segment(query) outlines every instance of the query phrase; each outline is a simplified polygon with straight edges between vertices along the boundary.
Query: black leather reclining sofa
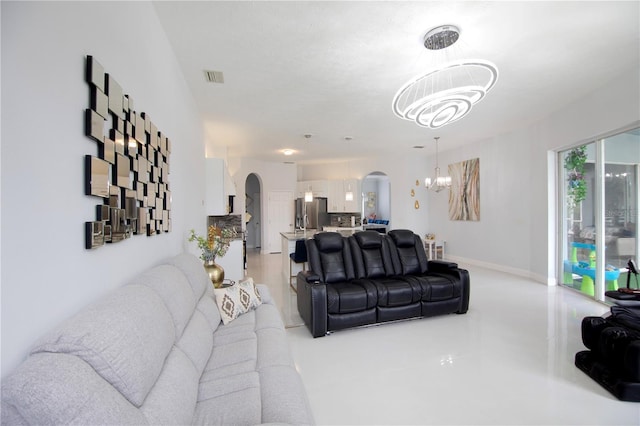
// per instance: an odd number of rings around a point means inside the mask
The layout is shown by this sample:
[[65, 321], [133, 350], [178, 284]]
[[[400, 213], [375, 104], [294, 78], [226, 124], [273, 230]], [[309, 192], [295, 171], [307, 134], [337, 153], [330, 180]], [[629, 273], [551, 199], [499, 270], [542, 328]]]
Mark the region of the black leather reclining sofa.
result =
[[458, 268], [456, 263], [441, 261], [428, 261], [421, 238], [409, 230], [394, 230], [385, 235], [374, 231], [365, 231], [346, 237], [336, 232], [322, 232], [306, 241], [309, 269], [297, 274], [297, 304], [300, 315], [314, 337], [324, 336], [330, 331], [388, 321], [453, 313], [463, 314], [468, 311], [470, 283], [468, 271]]

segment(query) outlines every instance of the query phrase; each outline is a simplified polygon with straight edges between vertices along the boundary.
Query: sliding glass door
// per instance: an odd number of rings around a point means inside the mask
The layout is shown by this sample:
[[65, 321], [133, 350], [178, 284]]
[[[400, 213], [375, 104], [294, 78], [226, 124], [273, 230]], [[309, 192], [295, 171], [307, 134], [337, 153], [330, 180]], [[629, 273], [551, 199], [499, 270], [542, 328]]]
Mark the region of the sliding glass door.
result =
[[627, 267], [629, 259], [637, 260], [638, 252], [639, 192], [640, 164], [640, 131], [636, 129], [560, 152], [560, 174], [559, 186], [561, 213], [561, 235], [559, 248], [562, 284], [575, 289], [599, 300], [604, 300], [604, 291], [613, 290], [626, 285], [628, 272]]

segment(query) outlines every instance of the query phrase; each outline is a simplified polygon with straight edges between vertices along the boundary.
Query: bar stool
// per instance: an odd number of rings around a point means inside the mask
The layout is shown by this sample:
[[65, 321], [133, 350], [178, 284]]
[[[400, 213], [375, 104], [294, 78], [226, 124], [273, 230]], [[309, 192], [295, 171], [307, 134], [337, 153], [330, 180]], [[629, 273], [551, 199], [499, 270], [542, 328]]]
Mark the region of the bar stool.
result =
[[293, 286], [291, 282], [291, 278], [295, 278], [297, 276], [292, 274], [292, 262], [297, 264], [302, 263], [303, 265], [303, 270], [306, 266], [307, 258], [307, 251], [305, 241], [305, 239], [296, 240], [295, 249], [293, 253], [289, 254], [290, 260], [290, 286], [297, 294], [297, 289]]

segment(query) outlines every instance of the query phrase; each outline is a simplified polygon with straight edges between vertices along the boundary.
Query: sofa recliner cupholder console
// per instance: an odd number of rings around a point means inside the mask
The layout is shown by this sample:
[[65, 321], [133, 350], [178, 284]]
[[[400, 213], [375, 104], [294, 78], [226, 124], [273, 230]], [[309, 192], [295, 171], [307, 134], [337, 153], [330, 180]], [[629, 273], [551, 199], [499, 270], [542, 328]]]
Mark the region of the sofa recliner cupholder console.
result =
[[468, 311], [470, 283], [468, 271], [459, 268], [456, 263], [441, 261], [428, 261], [420, 237], [409, 230], [393, 230], [386, 234], [370, 231], [358, 232], [347, 238], [336, 232], [322, 232], [306, 240], [309, 269], [297, 274], [297, 302], [299, 313], [314, 337], [324, 336], [331, 331], [389, 321], [454, 313], [462, 314]]

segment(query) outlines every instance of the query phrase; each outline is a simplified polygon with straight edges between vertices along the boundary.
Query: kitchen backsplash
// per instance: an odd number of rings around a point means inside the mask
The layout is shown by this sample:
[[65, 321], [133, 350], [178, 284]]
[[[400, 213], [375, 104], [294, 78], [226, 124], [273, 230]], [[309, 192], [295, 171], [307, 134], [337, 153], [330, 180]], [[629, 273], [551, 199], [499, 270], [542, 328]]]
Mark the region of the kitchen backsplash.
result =
[[[337, 227], [350, 227], [354, 226], [358, 227], [361, 226], [361, 218], [360, 214], [336, 213], [329, 213], [330, 221], [330, 226]], [[352, 225], [352, 217], [354, 217], [354, 225]]]
[[225, 215], [223, 216], [208, 216], [208, 226], [213, 225], [220, 228], [228, 228], [235, 229], [238, 234], [238, 239], [242, 238], [242, 215]]

